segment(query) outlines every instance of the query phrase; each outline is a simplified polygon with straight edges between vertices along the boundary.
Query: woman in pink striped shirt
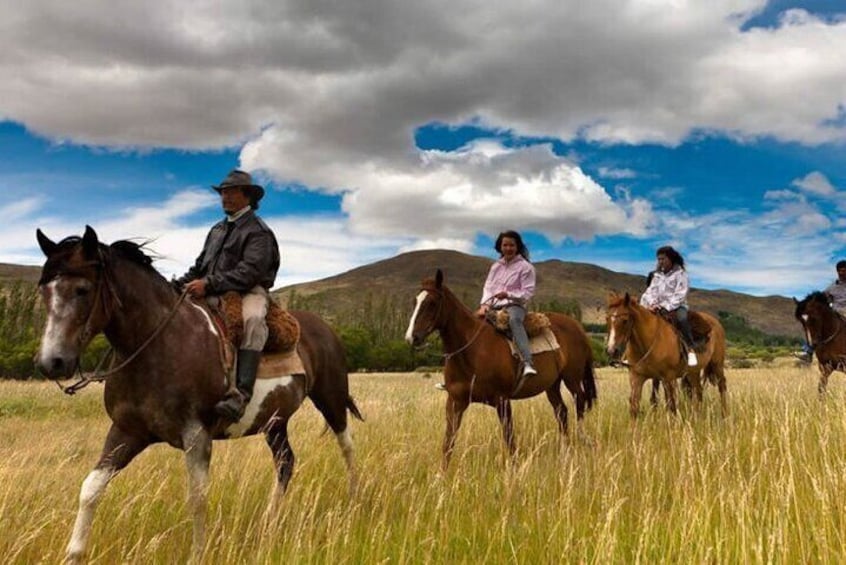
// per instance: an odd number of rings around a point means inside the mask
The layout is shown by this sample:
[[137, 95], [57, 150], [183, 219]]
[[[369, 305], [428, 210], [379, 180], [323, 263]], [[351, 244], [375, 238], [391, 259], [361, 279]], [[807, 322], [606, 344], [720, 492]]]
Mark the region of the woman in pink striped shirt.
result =
[[511, 230], [500, 233], [494, 246], [500, 257], [491, 267], [485, 283], [480, 306], [476, 314], [483, 318], [490, 309], [506, 309], [509, 314], [509, 323], [511, 331], [522, 358], [523, 364], [519, 388], [526, 377], [537, 374], [533, 367], [528, 338], [523, 324], [526, 314], [526, 305], [535, 292], [535, 269], [529, 261], [529, 252], [518, 232]]

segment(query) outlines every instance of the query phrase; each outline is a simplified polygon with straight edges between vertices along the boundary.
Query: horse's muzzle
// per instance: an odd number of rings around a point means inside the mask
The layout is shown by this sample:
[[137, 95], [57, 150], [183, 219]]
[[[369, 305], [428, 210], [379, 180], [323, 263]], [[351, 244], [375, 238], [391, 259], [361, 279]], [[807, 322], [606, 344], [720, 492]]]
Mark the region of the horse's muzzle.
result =
[[36, 367], [40, 374], [52, 379], [57, 379], [70, 377], [76, 369], [78, 364], [78, 357], [67, 358], [55, 356], [53, 357], [44, 358], [38, 357], [36, 360]]

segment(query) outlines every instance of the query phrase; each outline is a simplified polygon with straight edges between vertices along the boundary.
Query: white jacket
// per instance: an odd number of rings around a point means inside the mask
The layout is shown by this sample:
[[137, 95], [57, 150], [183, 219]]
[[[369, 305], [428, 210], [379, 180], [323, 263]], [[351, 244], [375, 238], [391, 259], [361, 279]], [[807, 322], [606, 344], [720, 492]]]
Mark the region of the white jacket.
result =
[[687, 307], [686, 301], [689, 288], [689, 284], [687, 272], [677, 264], [667, 273], [656, 270], [649, 287], [640, 298], [640, 305], [647, 307], [657, 306], [668, 311], [673, 311], [683, 306]]

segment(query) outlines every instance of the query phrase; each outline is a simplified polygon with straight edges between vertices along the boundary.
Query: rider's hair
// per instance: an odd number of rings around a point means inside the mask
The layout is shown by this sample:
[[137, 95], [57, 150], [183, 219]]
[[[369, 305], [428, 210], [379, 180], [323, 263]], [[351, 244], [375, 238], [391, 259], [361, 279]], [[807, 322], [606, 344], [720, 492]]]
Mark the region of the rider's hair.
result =
[[677, 265], [684, 269], [685, 267], [684, 260], [681, 254], [677, 251], [671, 246], [661, 246], [656, 252], [656, 257], [663, 254], [669, 258], [673, 265]]
[[496, 251], [502, 255], [501, 246], [503, 238], [507, 237], [513, 239], [517, 246], [517, 253], [523, 256], [524, 259], [529, 260], [529, 251], [527, 247], [524, 243], [519, 233], [513, 230], [507, 230], [500, 233], [497, 238], [494, 247]]
[[846, 260], [840, 260], [842, 261], [838, 261], [836, 265], [836, 269], [846, 268]]

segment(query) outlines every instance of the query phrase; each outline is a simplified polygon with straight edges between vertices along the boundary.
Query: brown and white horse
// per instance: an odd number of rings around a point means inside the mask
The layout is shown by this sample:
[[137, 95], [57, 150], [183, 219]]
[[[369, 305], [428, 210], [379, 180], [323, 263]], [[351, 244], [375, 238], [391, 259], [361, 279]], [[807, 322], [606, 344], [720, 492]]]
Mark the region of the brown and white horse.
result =
[[122, 240], [105, 246], [88, 225], [84, 235], [54, 243], [38, 229], [37, 238], [46, 258], [39, 285], [47, 311], [47, 321], [36, 360], [41, 371], [53, 379], [68, 377], [78, 370], [80, 356], [95, 335], [103, 332], [115, 352], [119, 370], [107, 377], [104, 389], [105, 408], [112, 421], [98, 462], [82, 483], [78, 511], [67, 553], [67, 561], [78, 562], [84, 555], [97, 503], [110, 480], [147, 446], [161, 441], [184, 451], [188, 470], [189, 501], [193, 516], [193, 550], [195, 558], [201, 556], [204, 545], [207, 483], [213, 439], [231, 438], [264, 432], [277, 469], [277, 481], [268, 511], [272, 512], [290, 479], [295, 461], [287, 433], [288, 420], [308, 395], [334, 431], [346, 461], [350, 484], [354, 488], [353, 446], [347, 423], [347, 410], [360, 419], [360, 414], [349, 392], [344, 350], [336, 334], [317, 316], [304, 312], [294, 312], [301, 326], [301, 340], [298, 349], [308, 376], [259, 373], [253, 396], [241, 421], [231, 425], [220, 424], [212, 408], [228, 389], [218, 332], [205, 309], [189, 301], [181, 301], [169, 283], [152, 266], [152, 260], [138, 244]]
[[691, 389], [694, 402], [699, 405], [702, 399], [703, 377], [717, 386], [720, 394], [721, 409], [723, 414], [727, 413], [725, 366], [725, 332], [717, 319], [707, 313], [699, 312], [711, 328], [709, 339], [704, 351], [697, 352], [698, 366], [687, 367], [687, 361], [681, 354], [678, 334], [668, 321], [638, 304], [628, 293], [621, 295], [611, 293], [608, 298], [607, 323], [607, 352], [612, 358], [617, 357], [623, 352], [629, 365], [630, 387], [630, 414], [633, 419], [638, 416], [643, 384], [650, 379], [659, 379], [664, 386], [668, 411], [675, 413], [677, 398], [676, 380], [685, 377]]
[[443, 282], [443, 273], [439, 268], [434, 279], [424, 279], [416, 300], [405, 338], [413, 346], [421, 346], [428, 335], [435, 331], [439, 333], [445, 352], [444, 380], [448, 396], [446, 403], [446, 429], [442, 450], [443, 454], [442, 467], [446, 471], [454, 447], [456, 436], [466, 409], [473, 402], [486, 404], [496, 408], [506, 445], [513, 455], [515, 449], [511, 400], [526, 398], [545, 392], [554, 412], [561, 434], [567, 433], [567, 408], [560, 391], [562, 382], [574, 397], [578, 420], [582, 419], [585, 411], [592, 407], [597, 397], [592, 351], [586, 334], [578, 322], [563, 314], [547, 313], [560, 349], [533, 355], [533, 362], [538, 374], [528, 378], [516, 394], [512, 394], [516, 385], [517, 363], [507, 340], [489, 324], [479, 318], [455, 296]]
[[817, 358], [820, 372], [818, 390], [820, 394], [826, 393], [829, 377], [834, 370], [846, 372], [846, 321], [830, 306], [828, 297], [822, 292], [813, 292], [801, 301], [796, 301], [795, 317], [802, 325], [807, 343], [812, 347]]

